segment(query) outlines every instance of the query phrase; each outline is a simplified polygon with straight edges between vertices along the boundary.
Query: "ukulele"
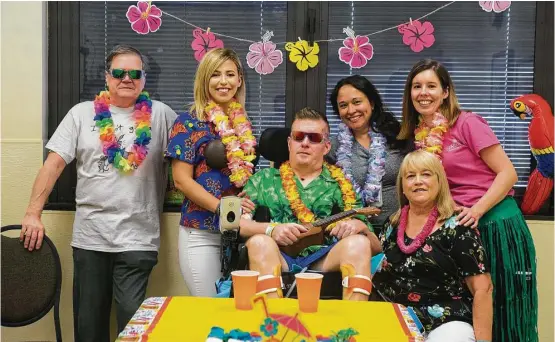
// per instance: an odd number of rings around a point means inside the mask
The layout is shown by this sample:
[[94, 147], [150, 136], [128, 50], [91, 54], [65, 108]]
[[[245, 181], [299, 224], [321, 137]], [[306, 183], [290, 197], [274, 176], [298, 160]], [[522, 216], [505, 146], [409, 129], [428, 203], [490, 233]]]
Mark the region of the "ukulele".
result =
[[360, 208], [342, 212], [323, 219], [317, 220], [315, 222], [302, 224], [308, 231], [301, 234], [296, 242], [291, 245], [283, 246], [279, 246], [280, 250], [292, 257], [296, 257], [301, 251], [307, 247], [315, 245], [320, 245], [324, 244], [324, 236], [326, 232], [326, 227], [331, 224], [345, 218], [359, 214], [367, 216], [380, 214], [381, 210], [375, 207], [363, 207], [365, 208]]

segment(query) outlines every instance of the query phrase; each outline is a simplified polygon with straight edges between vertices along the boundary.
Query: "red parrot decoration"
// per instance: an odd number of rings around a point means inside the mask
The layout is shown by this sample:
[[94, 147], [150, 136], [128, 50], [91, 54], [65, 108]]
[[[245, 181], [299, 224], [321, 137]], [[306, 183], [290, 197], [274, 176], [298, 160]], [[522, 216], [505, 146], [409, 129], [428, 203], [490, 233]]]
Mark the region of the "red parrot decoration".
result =
[[552, 111], [549, 104], [540, 96], [536, 94], [528, 94], [516, 98], [511, 101], [510, 107], [515, 114], [521, 119], [525, 119], [527, 115], [532, 116], [528, 131], [529, 141], [531, 151], [537, 162], [536, 169], [531, 173], [521, 206], [522, 212], [528, 215], [538, 212], [544, 202], [550, 195], [553, 188], [554, 166], [554, 119]]

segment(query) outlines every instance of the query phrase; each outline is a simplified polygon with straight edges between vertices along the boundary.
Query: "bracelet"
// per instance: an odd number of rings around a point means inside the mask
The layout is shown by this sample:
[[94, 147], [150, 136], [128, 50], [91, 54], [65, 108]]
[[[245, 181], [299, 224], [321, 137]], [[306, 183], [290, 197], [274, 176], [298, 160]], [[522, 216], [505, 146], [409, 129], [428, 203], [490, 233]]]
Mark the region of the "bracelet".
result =
[[265, 231], [265, 235], [267, 235], [267, 236], [271, 237], [274, 229], [278, 224], [276, 223], [270, 223], [267, 227]]

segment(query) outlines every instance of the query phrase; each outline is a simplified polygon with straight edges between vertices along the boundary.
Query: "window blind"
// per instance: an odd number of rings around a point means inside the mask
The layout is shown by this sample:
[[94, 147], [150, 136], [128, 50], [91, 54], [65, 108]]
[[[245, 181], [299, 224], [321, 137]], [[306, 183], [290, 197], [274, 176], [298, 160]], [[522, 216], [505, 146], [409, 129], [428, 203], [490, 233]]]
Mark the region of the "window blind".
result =
[[[424, 19], [420, 22], [430, 21], [434, 27], [435, 44], [419, 53], [413, 52], [402, 40], [402, 36], [396, 29], [370, 36], [370, 41], [374, 49], [374, 56], [363, 69], [353, 69], [338, 59], [338, 49], [342, 46], [342, 41], [328, 42], [328, 62], [327, 81], [328, 99], [326, 110], [334, 134], [340, 121], [331, 108], [329, 96], [336, 83], [346, 75], [359, 74], [365, 76], [376, 85], [386, 105], [400, 121], [404, 83], [413, 64], [422, 58], [433, 58], [443, 63], [451, 74], [462, 109], [473, 111], [487, 120], [516, 168], [518, 175], [517, 187], [525, 187], [530, 173], [530, 157], [527, 128], [529, 121], [523, 121], [514, 116], [509, 107], [510, 101], [517, 96], [533, 92], [535, 20], [535, 2], [512, 2], [509, 9], [501, 13], [484, 12], [477, 2], [456, 2]], [[330, 2], [329, 17], [329, 39], [346, 38], [343, 28], [353, 26], [355, 34], [363, 35], [401, 24], [430, 12], [447, 3], [439, 2]]]
[[[149, 66], [145, 88], [150, 93], [152, 98], [166, 103], [178, 113], [188, 110], [193, 100], [193, 89], [194, 77], [198, 64], [194, 57], [191, 45], [194, 38], [192, 32], [194, 28], [167, 15], [162, 15], [162, 25], [157, 32], [141, 35], [133, 31], [126, 17], [127, 8], [137, 2], [80, 2], [80, 26], [81, 82], [80, 101], [90, 100], [105, 86], [104, 69], [105, 58], [114, 45], [121, 44], [129, 44], [137, 48], [147, 57]], [[273, 31], [272, 41], [281, 42], [286, 41], [287, 15], [287, 2], [238, 2], [188, 1], [186, 2], [160, 2], [156, 4], [161, 10], [205, 29], [210, 27], [211, 31], [258, 42], [266, 30]], [[246, 91], [246, 110], [253, 124], [254, 134], [258, 137], [266, 127], [285, 126], [285, 103], [286, 57], [284, 53], [284, 61], [269, 75], [260, 75], [248, 67], [245, 59], [251, 43], [218, 36], [223, 41], [225, 47], [234, 49], [238, 53], [245, 71]], [[262, 160], [258, 167], [269, 165], [267, 161]]]

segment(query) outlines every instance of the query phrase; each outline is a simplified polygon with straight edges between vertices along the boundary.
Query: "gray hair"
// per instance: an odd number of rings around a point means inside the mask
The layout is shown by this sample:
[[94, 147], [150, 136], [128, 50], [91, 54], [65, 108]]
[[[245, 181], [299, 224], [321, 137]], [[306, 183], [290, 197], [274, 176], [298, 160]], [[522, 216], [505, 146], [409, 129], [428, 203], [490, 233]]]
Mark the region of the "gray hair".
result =
[[137, 49], [129, 45], [117, 45], [111, 50], [106, 59], [106, 63], [105, 64], [106, 70], [110, 70], [113, 59], [118, 55], [129, 54], [137, 55], [141, 59], [142, 65], [142, 69], [146, 71], [148, 69], [148, 65], [145, 56]]

